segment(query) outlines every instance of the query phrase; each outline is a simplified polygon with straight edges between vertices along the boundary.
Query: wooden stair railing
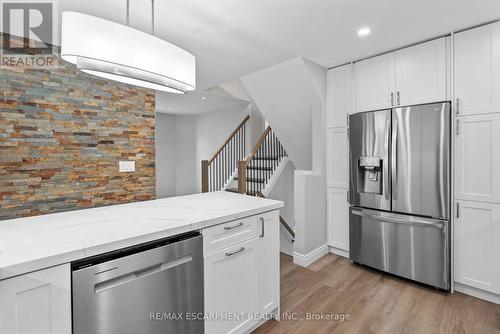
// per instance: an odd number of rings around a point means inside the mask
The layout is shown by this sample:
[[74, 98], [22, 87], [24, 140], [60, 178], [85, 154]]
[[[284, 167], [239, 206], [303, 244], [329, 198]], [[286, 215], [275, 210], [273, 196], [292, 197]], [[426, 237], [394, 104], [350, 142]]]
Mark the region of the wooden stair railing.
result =
[[270, 126], [264, 132], [258, 140], [247, 159], [238, 162], [238, 192], [255, 196], [259, 192], [261, 192], [270, 179], [283, 158], [288, 155]]
[[[282, 224], [292, 237], [292, 242], [295, 241], [295, 232], [290, 226], [284, 219], [281, 215], [279, 217], [281, 225]], [[267, 198], [260, 192], [257, 192], [256, 196], [263, 198]]]
[[[249, 156], [244, 160], [238, 161], [238, 175], [236, 178], [238, 182], [238, 189], [226, 189], [229, 191], [265, 198], [262, 190], [269, 181], [278, 166], [287, 154], [285, 150], [276, 136], [271, 127], [267, 127], [264, 132], [258, 140]], [[295, 232], [280, 215], [280, 222], [292, 237], [292, 243], [295, 239]]]
[[248, 114], [228, 137], [222, 145], [218, 149], [209, 160], [201, 160], [201, 183], [202, 192], [217, 191], [222, 190], [227, 182], [231, 179], [238, 165], [238, 162], [245, 158], [246, 136], [246, 124], [250, 117]]

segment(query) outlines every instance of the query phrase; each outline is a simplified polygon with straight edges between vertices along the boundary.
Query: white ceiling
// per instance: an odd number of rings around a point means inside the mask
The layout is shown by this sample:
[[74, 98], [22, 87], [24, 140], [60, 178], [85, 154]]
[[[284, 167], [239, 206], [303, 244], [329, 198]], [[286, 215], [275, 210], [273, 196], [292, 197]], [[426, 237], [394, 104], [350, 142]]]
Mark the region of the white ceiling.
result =
[[184, 95], [176, 94], [172, 94], [156, 91], [156, 111], [159, 112], [173, 114], [198, 114], [225, 109], [239, 109], [249, 104], [250, 102], [225, 96], [215, 95], [205, 91], [197, 91]]
[[[199, 88], [204, 89], [254, 71], [301, 55], [325, 67], [329, 67], [386, 51], [485, 22], [500, 18], [500, 0], [299, 0], [156, 0], [156, 35], [190, 51], [197, 57], [197, 79]], [[124, 23], [126, 0], [101, 0], [97, 1], [59, 0], [60, 10], [75, 10]], [[150, 28], [150, 0], [131, 0], [131, 25], [147, 32]], [[369, 26], [373, 32], [369, 37], [361, 39], [356, 36], [357, 29], [362, 26]]]

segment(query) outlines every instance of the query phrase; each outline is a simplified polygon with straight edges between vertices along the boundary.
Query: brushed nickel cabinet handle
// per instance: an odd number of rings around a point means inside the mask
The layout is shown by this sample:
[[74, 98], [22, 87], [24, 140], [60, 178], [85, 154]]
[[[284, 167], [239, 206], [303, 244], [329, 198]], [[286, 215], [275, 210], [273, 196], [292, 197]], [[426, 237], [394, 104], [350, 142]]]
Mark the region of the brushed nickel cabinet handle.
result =
[[227, 252], [226, 251], [225, 256], [229, 257], [237, 254], [244, 251], [245, 249], [245, 247], [241, 247], [239, 250], [231, 252]]
[[392, 91], [390, 94], [391, 106], [394, 106], [394, 94]]
[[259, 218], [261, 221], [261, 236], [259, 237], [263, 238], [265, 234], [264, 220], [265, 219], [261, 217]]
[[399, 107], [400, 103], [400, 93], [401, 92], [397, 91], [397, 104]]
[[460, 109], [459, 111], [460, 107], [460, 99], [458, 98], [456, 98], [456, 114], [459, 115], [460, 113]]
[[245, 223], [241, 222], [237, 224], [232, 226], [228, 226], [224, 227], [224, 230], [230, 230], [243, 226], [244, 224]]

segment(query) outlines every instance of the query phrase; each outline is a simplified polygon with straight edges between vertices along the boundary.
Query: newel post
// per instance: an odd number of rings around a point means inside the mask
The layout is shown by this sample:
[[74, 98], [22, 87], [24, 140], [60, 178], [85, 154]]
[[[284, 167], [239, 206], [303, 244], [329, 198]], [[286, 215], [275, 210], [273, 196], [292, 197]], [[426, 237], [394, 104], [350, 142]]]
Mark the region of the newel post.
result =
[[246, 166], [246, 161], [238, 161], [238, 192], [242, 194], [245, 194], [246, 192]]
[[208, 192], [209, 190], [208, 170], [208, 160], [202, 160], [201, 163], [201, 180], [202, 184], [201, 185], [201, 189], [202, 193]]

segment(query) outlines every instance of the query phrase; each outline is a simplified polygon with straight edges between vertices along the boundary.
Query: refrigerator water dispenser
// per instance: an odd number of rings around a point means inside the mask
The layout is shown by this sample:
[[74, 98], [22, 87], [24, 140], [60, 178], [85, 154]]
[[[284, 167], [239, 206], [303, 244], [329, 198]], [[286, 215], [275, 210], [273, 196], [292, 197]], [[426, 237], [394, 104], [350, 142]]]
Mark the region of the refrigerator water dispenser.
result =
[[364, 193], [383, 194], [383, 174], [382, 170], [383, 164], [383, 160], [379, 157], [360, 157], [358, 160], [358, 171], [357, 175], [358, 181], [357, 183], [358, 187], [357, 191], [360, 193]]

